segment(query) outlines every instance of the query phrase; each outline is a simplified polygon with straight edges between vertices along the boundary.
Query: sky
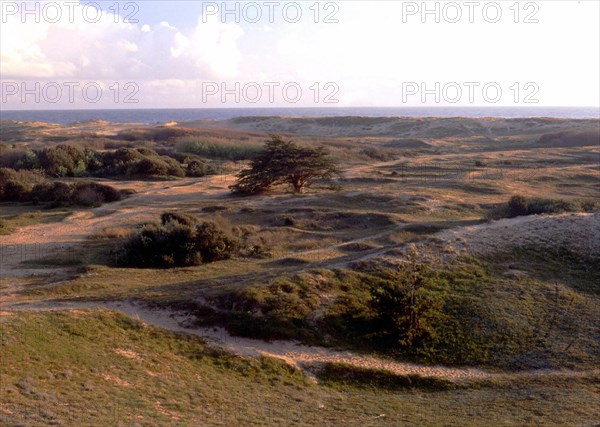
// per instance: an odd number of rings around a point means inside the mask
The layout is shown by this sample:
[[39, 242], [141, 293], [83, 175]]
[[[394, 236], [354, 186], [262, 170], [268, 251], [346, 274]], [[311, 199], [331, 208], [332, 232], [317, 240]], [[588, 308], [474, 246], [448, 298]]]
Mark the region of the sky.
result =
[[256, 107], [441, 106], [600, 106], [600, 2], [596, 1], [356, 1], [304, 1], [210, 2], [190, 1], [16, 2], [0, 0], [0, 96], [2, 109], [149, 108]]

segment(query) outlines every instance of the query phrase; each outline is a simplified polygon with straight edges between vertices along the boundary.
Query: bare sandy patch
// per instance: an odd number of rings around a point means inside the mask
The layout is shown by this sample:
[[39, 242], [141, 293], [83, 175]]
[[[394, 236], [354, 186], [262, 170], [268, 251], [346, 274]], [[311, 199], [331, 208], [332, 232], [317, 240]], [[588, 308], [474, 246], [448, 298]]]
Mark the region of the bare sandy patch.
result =
[[129, 383], [121, 379], [115, 375], [103, 373], [99, 375], [105, 380], [113, 383], [119, 386], [124, 387], [129, 387], [132, 385]]
[[143, 359], [136, 352], [129, 350], [118, 348], [117, 349], [113, 349], [113, 352], [126, 358], [138, 361], [142, 361]]

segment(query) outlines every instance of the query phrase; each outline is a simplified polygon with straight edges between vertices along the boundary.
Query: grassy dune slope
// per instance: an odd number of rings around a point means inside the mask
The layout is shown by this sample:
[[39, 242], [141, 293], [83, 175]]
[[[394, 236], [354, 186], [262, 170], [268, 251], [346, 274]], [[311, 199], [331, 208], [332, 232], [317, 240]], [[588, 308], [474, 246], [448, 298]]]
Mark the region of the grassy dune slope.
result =
[[[2, 313], [0, 318], [2, 361], [0, 395], [0, 419], [3, 425], [190, 425], [354, 425], [442, 424], [450, 425], [551, 424], [592, 423], [597, 415], [599, 383], [593, 380], [570, 380], [567, 390], [562, 380], [546, 381], [542, 378], [519, 384], [488, 384], [475, 389], [449, 389], [428, 383], [422, 388], [403, 389], [404, 381], [332, 367], [322, 374], [323, 386], [309, 381], [298, 371], [272, 359], [245, 360], [210, 350], [198, 339], [170, 334], [108, 311], [66, 311], [58, 313]], [[341, 380], [332, 373], [346, 372]]]

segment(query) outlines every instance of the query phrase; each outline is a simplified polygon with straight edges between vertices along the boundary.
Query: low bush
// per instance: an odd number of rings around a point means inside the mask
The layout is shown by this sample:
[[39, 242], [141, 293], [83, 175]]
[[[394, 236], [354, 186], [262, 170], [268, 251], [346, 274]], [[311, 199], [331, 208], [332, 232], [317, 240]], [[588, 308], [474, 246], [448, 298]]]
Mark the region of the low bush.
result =
[[111, 203], [122, 199], [122, 194], [117, 190], [109, 186], [92, 182], [81, 182], [73, 184], [69, 184], [61, 182], [56, 182], [52, 183], [45, 183], [39, 184], [34, 187], [29, 195], [29, 200], [35, 203], [49, 203], [53, 207], [68, 205], [74, 205], [86, 207], [96, 207], [106, 203]]
[[0, 144], [0, 167], [5, 168], [11, 168], [16, 170], [21, 169], [35, 169], [39, 168], [39, 164], [37, 156], [35, 152], [27, 149], [13, 148], [9, 147], [4, 144]]
[[570, 212], [593, 212], [600, 209], [600, 200], [594, 199], [575, 199], [571, 200], [538, 198], [528, 198], [520, 195], [516, 195], [511, 197], [507, 203], [492, 209], [487, 216], [491, 219], [510, 218], [521, 216], [543, 214], [556, 214]]
[[146, 225], [136, 234], [132, 236], [115, 250], [116, 261], [118, 265], [130, 267], [149, 268], [167, 268], [193, 266], [231, 258], [241, 247], [240, 241], [232, 235], [231, 231], [213, 222], [198, 223], [191, 217], [185, 215], [170, 213], [164, 213], [161, 218], [161, 224], [152, 224]]
[[73, 186], [70, 200], [74, 204], [82, 206], [98, 206], [104, 203], [112, 203], [121, 200], [122, 196], [120, 192], [112, 187], [94, 182], [81, 182], [83, 183], [78, 183]]
[[54, 177], [77, 176], [82, 176], [88, 171], [88, 164], [94, 160], [96, 153], [89, 149], [83, 150], [74, 146], [61, 144], [55, 147], [51, 147], [40, 150], [36, 152], [40, 167], [49, 175]]
[[146, 148], [130, 148], [124, 147], [112, 152], [106, 153], [103, 157], [103, 167], [97, 171], [97, 175], [106, 176], [117, 175], [132, 176], [166, 176], [185, 177], [185, 171], [180, 163], [176, 160], [168, 156], [160, 156], [156, 151]]
[[198, 160], [192, 160], [187, 164], [186, 175], [189, 177], [203, 177], [207, 174], [206, 165], [205, 163]]
[[21, 170], [17, 171], [10, 168], [0, 168], [0, 201], [26, 201], [30, 192], [35, 185], [44, 182], [46, 180], [40, 172], [36, 171]]
[[529, 211], [528, 201], [524, 196], [516, 195], [512, 196], [508, 203], [509, 213], [511, 217], [521, 216], [523, 215], [527, 215]]
[[176, 222], [182, 225], [189, 226], [193, 226], [197, 224], [196, 219], [189, 215], [180, 213], [166, 212], [161, 215], [161, 224], [166, 227], [168, 224]]
[[94, 182], [79, 182], [71, 184], [58, 181], [50, 183], [39, 171], [16, 170], [5, 168], [0, 168], [0, 201], [13, 201], [39, 203], [47, 203], [54, 207], [72, 204], [87, 207], [96, 206], [121, 200], [123, 194], [112, 187]]

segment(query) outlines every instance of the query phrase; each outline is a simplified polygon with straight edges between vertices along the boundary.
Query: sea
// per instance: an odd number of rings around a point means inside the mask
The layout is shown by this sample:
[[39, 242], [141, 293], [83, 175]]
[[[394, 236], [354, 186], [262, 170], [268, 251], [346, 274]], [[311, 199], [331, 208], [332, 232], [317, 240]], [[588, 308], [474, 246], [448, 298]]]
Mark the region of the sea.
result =
[[399, 117], [462, 117], [479, 118], [483, 117], [514, 118], [546, 117], [553, 118], [584, 119], [600, 119], [600, 107], [339, 107], [317, 108], [214, 108], [170, 109], [111, 109], [97, 110], [89, 109], [67, 110], [0, 110], [0, 120], [35, 121], [62, 124], [99, 120], [110, 122], [119, 122], [153, 124], [199, 120], [226, 120], [238, 117], [259, 116], [325, 117], [330, 116]]

